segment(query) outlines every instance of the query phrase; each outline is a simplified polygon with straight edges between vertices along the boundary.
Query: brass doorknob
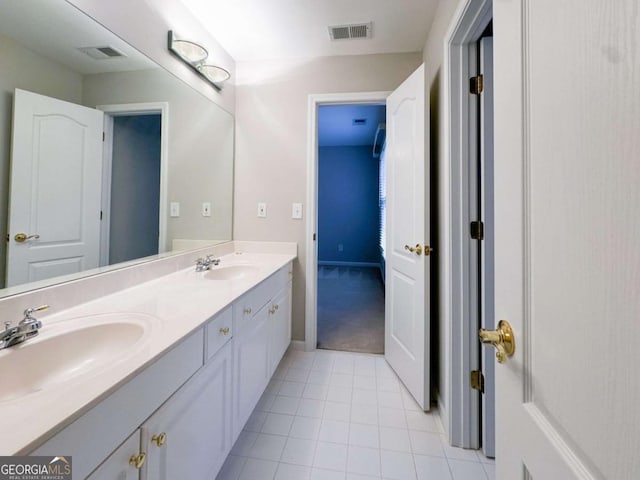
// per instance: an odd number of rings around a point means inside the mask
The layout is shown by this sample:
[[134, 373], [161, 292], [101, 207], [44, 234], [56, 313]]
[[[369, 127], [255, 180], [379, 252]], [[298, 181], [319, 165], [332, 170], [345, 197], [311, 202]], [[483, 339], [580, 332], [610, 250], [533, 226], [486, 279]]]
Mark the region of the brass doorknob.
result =
[[35, 240], [40, 238], [39, 234], [28, 235], [24, 233], [19, 233], [14, 236], [14, 240], [19, 243], [22, 243], [28, 240], [34, 239]]
[[226, 336], [227, 335], [228, 335], [230, 330], [229, 327], [222, 327], [219, 329], [219, 333]]
[[412, 253], [416, 253], [419, 257], [421, 255], [423, 250], [421, 245], [417, 243], [415, 247], [410, 247], [409, 245], [405, 245], [403, 249], [407, 250]]
[[498, 324], [498, 328], [494, 331], [482, 329], [479, 330], [479, 337], [482, 343], [486, 345], [493, 345], [496, 349], [496, 358], [499, 363], [504, 363], [508, 357], [511, 357], [515, 351], [515, 337], [512, 328], [508, 321], [504, 320], [500, 320]]

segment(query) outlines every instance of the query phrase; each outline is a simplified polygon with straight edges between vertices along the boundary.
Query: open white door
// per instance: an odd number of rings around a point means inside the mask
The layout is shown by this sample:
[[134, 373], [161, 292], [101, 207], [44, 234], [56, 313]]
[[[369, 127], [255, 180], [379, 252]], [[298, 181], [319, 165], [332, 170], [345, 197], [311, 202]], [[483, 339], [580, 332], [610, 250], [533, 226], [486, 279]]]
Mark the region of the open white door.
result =
[[429, 410], [429, 297], [428, 272], [430, 247], [426, 244], [429, 240], [428, 198], [429, 172], [426, 156], [427, 149], [426, 122], [425, 69], [423, 64], [387, 98], [387, 137], [386, 154], [387, 176], [387, 216], [385, 338], [385, 358], [423, 409]]
[[103, 112], [26, 91], [16, 89], [14, 98], [9, 213], [9, 235], [7, 253], [7, 287], [75, 272], [98, 266], [99, 258], [102, 161], [102, 136]]
[[507, 319], [514, 329], [516, 345], [515, 355], [496, 367], [496, 452], [498, 480], [529, 479], [637, 479], [640, 474], [640, 376], [635, 368], [640, 364], [640, 134], [640, 48], [637, 0], [606, 2], [599, 0], [507, 0], [494, 3], [495, 125], [495, 255], [496, 319]]

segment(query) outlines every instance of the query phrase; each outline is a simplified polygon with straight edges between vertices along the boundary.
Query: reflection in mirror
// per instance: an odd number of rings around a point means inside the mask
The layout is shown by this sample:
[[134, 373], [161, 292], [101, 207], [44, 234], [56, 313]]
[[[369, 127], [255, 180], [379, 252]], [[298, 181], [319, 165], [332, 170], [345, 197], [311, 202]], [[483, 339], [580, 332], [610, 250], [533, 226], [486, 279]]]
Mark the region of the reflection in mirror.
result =
[[31, 0], [24, 2], [4, 2], [0, 9], [0, 170], [0, 231], [8, 240], [0, 244], [0, 288], [1, 296], [76, 277], [78, 272], [93, 273], [104, 271], [106, 266], [130, 264], [132, 260], [232, 239], [233, 116], [176, 78], [64, 0]]

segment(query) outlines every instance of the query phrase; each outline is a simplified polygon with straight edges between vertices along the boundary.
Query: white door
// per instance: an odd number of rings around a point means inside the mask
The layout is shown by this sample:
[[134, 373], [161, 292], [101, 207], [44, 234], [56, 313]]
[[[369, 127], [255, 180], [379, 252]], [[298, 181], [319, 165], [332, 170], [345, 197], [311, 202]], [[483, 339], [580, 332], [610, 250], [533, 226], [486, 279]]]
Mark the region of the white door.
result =
[[516, 346], [515, 355], [496, 367], [496, 442], [497, 476], [498, 480], [527, 479], [638, 479], [640, 474], [640, 376], [636, 368], [640, 363], [640, 69], [640, 29], [637, 0], [606, 2], [599, 0], [506, 0], [494, 3], [495, 133], [496, 319], [507, 319], [514, 328]]
[[[73, 273], [98, 266], [100, 229], [103, 112], [26, 91], [16, 89], [14, 97], [9, 214], [9, 238], [7, 252], [7, 286]], [[26, 236], [25, 240], [20, 238], [19, 234]]]
[[425, 69], [423, 64], [387, 98], [387, 139], [386, 154], [387, 176], [387, 216], [385, 336], [385, 358], [423, 409], [429, 409], [429, 320], [428, 316], [429, 294], [428, 274], [429, 257], [425, 255], [429, 247], [424, 246], [429, 243], [428, 198], [429, 172], [426, 157], [427, 148], [426, 123]]

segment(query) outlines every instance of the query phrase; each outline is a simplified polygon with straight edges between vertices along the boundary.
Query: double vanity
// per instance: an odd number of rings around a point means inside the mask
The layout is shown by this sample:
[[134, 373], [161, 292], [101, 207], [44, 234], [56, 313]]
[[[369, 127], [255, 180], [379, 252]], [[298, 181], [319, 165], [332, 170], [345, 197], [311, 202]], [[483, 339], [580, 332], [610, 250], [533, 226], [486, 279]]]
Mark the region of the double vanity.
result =
[[[292, 263], [296, 256], [296, 244], [286, 243], [231, 242], [199, 251], [189, 252], [19, 296], [0, 308], [4, 313], [24, 301], [46, 300], [52, 307], [46, 312], [31, 313], [43, 323], [39, 334], [22, 343], [0, 351], [0, 410], [3, 416], [3, 434], [0, 438], [0, 455], [38, 455], [73, 456], [73, 478], [106, 479], [144, 479], [177, 478], [214, 479], [236, 439], [261, 396], [291, 340], [291, 295]], [[196, 269], [196, 258], [209, 254], [218, 261]], [[56, 298], [65, 309], [56, 308]], [[24, 308], [39, 306], [25, 303]]]

